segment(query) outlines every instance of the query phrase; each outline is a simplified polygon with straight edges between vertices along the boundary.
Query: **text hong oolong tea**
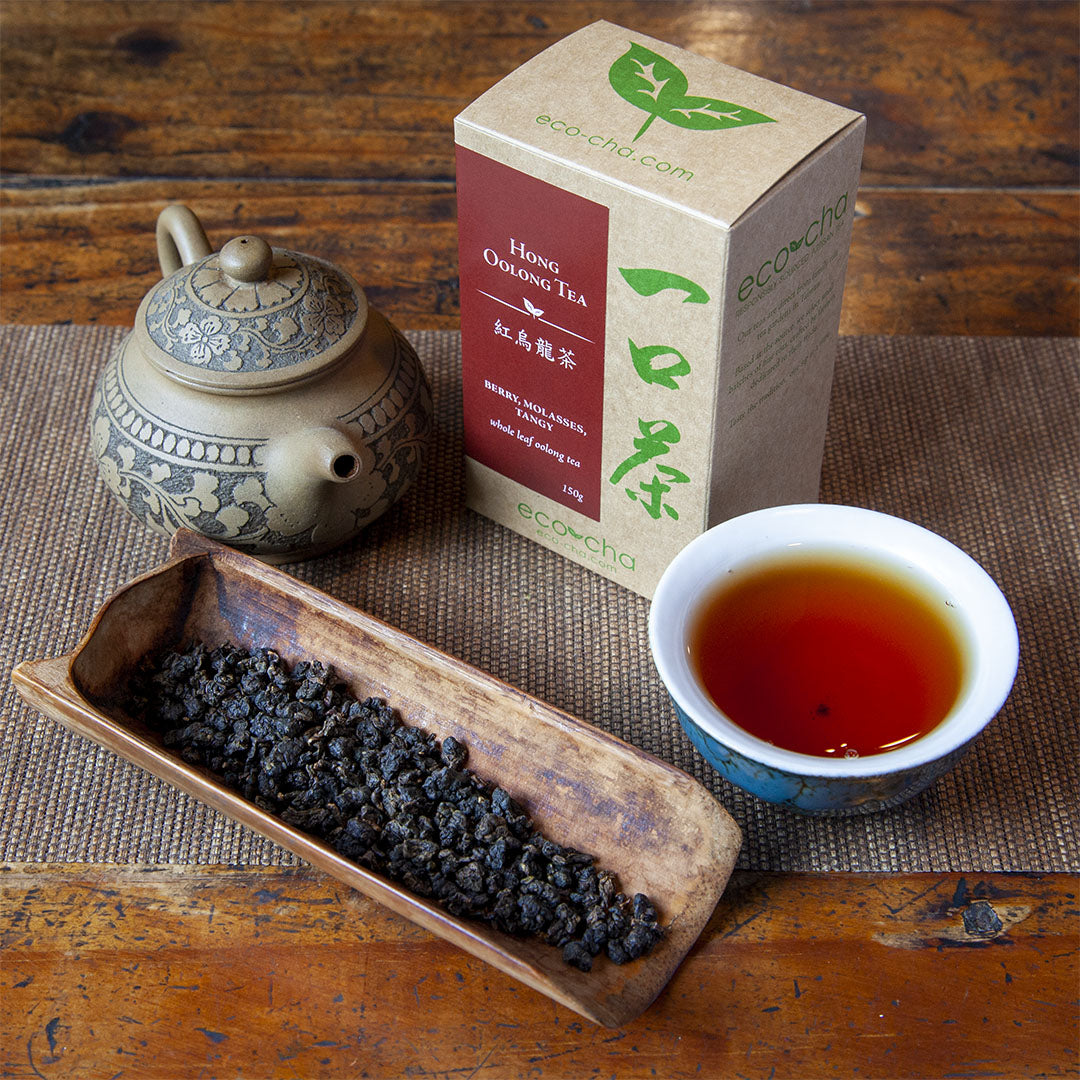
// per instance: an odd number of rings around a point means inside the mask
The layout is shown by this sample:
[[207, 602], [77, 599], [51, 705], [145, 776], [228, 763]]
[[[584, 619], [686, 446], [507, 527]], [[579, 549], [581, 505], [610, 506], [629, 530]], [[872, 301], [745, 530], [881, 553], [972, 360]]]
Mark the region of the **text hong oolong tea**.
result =
[[929, 582], [881, 561], [859, 561], [829, 549], [795, 548], [739, 568], [705, 594], [690, 624], [687, 646], [692, 670], [721, 713], [752, 735], [789, 751], [831, 758], [876, 756], [904, 746], [937, 728], [960, 697], [967, 667], [963, 621], [946, 596]]
[[611, 24], [598, 21], [548, 48], [482, 95], [456, 118], [462, 366], [467, 502], [473, 509], [649, 597], [667, 564], [695, 536], [724, 519], [769, 505], [816, 500], [865, 123], [860, 114]]

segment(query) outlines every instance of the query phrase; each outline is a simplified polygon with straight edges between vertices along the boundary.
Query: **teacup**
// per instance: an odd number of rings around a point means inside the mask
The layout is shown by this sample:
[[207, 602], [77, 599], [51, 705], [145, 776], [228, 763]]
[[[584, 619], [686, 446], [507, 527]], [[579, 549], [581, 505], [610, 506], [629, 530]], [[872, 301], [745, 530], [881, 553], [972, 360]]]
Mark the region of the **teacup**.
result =
[[[911, 522], [871, 510], [838, 505], [810, 504], [773, 507], [733, 518], [696, 537], [670, 564], [655, 591], [648, 626], [653, 657], [685, 732], [707, 761], [729, 781], [762, 799], [810, 814], [856, 814], [890, 808], [912, 797], [950, 769], [1003, 706], [1016, 676], [1019, 651], [1015, 620], [1000, 589], [978, 563], [944, 538]], [[828, 756], [791, 750], [753, 734], [720, 707], [706, 687], [692, 652], [692, 637], [708, 597], [734, 578], [769, 560], [780, 563], [793, 552], [803, 556], [817, 550], [836, 563], [879, 567], [883, 574], [912, 581], [936, 595], [948, 613], [963, 660], [955, 698], [929, 730], [894, 749], [875, 750], [868, 756]]]

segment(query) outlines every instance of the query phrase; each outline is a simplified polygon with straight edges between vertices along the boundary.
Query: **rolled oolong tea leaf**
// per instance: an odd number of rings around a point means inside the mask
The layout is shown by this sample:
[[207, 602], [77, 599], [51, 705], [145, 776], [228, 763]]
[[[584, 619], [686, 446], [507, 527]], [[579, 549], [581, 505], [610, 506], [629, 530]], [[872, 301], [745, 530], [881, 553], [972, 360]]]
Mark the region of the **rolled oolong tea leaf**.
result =
[[450, 735], [442, 740], [402, 723], [396, 711], [380, 698], [355, 699], [329, 666], [317, 660], [301, 661], [291, 671], [276, 652], [266, 649], [245, 650], [227, 644], [211, 650], [199, 642], [146, 661], [130, 682], [124, 706], [162, 735], [163, 742], [187, 762], [211, 769], [230, 787], [288, 823], [323, 840], [347, 858], [439, 903], [453, 915], [475, 918], [513, 935], [532, 935], [560, 949], [566, 962], [586, 972], [601, 953], [619, 965], [646, 955], [664, 935], [653, 903], [641, 892], [631, 898], [619, 891], [613, 873], [596, 865], [594, 856], [561, 846], [541, 834], [505, 789], [487, 784], [466, 768], [467, 748]]

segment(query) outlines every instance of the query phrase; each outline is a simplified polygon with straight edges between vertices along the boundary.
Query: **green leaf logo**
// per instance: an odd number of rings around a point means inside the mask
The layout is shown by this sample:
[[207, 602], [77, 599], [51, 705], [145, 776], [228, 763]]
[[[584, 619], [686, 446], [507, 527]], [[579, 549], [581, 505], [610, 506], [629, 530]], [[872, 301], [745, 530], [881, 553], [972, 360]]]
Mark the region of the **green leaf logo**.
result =
[[709, 294], [699, 285], [684, 276], [671, 272], [653, 268], [620, 268], [619, 272], [630, 287], [639, 295], [646, 297], [652, 296], [669, 289], [685, 292], [684, 303], [707, 304], [710, 299]]
[[688, 81], [682, 71], [670, 61], [638, 44], [631, 44], [629, 50], [613, 63], [609, 71], [609, 81], [613, 88], [624, 100], [650, 114], [632, 141], [637, 140], [657, 117], [676, 126], [694, 130], [715, 130], [774, 122], [773, 118], [736, 104], [706, 97], [688, 95]]

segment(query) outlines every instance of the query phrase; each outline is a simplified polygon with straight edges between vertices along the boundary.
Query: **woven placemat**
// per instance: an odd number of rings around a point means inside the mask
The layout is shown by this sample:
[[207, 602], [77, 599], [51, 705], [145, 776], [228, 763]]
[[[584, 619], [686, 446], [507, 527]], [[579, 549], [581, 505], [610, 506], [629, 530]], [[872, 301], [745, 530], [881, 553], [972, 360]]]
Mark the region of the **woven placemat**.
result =
[[[716, 795], [745, 830], [740, 868], [803, 871], [1065, 871], [1078, 869], [1078, 658], [1077, 577], [1078, 349], [1073, 339], [841, 338], [822, 481], [822, 501], [856, 504], [907, 517], [945, 535], [975, 556], [1001, 584], [1018, 617], [1022, 655], [1018, 680], [1005, 709], [955, 770], [914, 800], [888, 813], [849, 819], [804, 818], [733, 789], [705, 765], [681, 731], [648, 655], [648, 601], [464, 509], [458, 334], [449, 332], [410, 333], [433, 382], [437, 411], [433, 458], [412, 492], [352, 545], [319, 560], [286, 568], [298, 577], [691, 772]], [[0, 327], [0, 410], [4, 495], [0, 509], [3, 585], [0, 645], [0, 861], [289, 864], [295, 857], [26, 707], [11, 688], [10, 669], [20, 660], [68, 653], [96, 610], [118, 585], [165, 560], [168, 545], [128, 517], [98, 480], [86, 445], [91, 384], [123, 332], [115, 327]]]

